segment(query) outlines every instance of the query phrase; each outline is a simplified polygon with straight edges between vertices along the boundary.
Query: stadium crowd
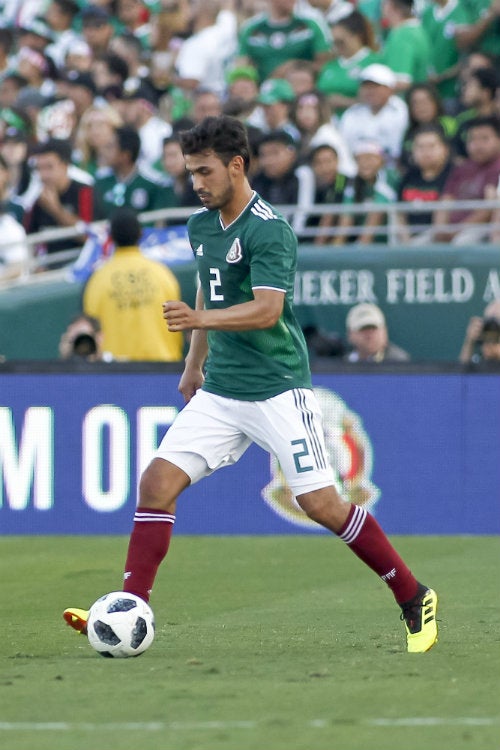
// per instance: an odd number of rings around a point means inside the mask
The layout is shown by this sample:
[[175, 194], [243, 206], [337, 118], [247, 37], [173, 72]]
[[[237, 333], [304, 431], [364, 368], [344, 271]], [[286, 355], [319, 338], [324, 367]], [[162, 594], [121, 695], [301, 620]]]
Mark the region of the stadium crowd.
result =
[[[294, 207], [288, 217], [300, 239], [331, 247], [387, 241], [385, 207], [397, 201], [414, 205], [398, 216], [400, 241], [411, 244], [499, 242], [500, 208], [494, 206], [500, 195], [500, 0], [176, 0], [5, 0], [0, 12], [0, 279], [15, 279], [34, 250], [38, 269], [58, 267], [43, 258], [68, 246], [66, 236], [28, 248], [27, 235], [49, 228], [69, 228], [111, 217], [116, 208], [129, 207], [138, 212], [199, 206], [186, 172], [177, 134], [207, 116], [228, 113], [245, 122], [253, 152], [250, 176], [252, 187], [273, 204]], [[438, 200], [489, 201], [471, 209], [422, 211], [422, 205]], [[371, 204], [363, 213], [332, 211], [331, 206]], [[84, 234], [71, 237], [72, 246], [84, 245]]]

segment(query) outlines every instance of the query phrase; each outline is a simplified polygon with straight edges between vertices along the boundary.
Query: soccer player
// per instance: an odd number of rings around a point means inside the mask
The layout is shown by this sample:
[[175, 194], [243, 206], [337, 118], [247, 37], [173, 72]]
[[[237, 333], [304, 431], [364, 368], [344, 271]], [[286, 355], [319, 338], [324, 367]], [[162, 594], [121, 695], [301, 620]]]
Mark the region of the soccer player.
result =
[[[385, 535], [376, 520], [362, 507], [343, 501], [336, 492], [322, 432], [320, 410], [312, 390], [306, 346], [292, 306], [298, 240], [287, 222], [252, 190], [247, 177], [250, 153], [244, 125], [230, 116], [209, 117], [180, 136], [186, 165], [203, 208], [193, 214], [188, 223], [190, 240], [198, 265], [200, 284], [194, 310], [182, 301], [166, 301], [162, 312], [170, 331], [193, 331], [179, 388], [187, 403], [165, 435], [154, 458], [141, 477], [139, 498], [125, 566], [124, 589], [148, 601], [159, 566], [167, 553], [175, 519], [177, 497], [186, 487], [220, 468], [235, 463], [253, 441], [275, 455], [298, 502], [308, 516], [340, 537], [390, 588], [402, 610], [409, 652], [427, 652], [437, 640], [437, 593], [418, 582]], [[63, 613], [67, 623], [81, 632], [86, 631], [87, 611], [70, 608]]]

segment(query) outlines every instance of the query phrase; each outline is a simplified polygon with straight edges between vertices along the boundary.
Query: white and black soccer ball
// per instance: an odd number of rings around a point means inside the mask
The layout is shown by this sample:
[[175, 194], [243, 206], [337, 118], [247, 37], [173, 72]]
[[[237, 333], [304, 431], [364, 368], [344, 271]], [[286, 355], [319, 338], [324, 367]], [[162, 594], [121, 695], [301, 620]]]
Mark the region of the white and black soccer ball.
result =
[[111, 592], [98, 599], [89, 610], [87, 625], [87, 634], [90, 645], [104, 657], [124, 658], [137, 656], [145, 651], [153, 642], [155, 631], [154, 615], [150, 606], [138, 596], [125, 592]]

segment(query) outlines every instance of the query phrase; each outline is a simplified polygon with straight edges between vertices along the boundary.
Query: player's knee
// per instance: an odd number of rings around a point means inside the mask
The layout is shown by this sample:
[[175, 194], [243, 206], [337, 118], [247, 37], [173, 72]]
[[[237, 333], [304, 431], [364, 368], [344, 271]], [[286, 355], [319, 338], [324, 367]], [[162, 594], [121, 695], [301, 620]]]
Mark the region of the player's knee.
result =
[[347, 513], [345, 506], [338, 495], [333, 486], [303, 494], [297, 497], [297, 501], [309, 518], [333, 531], [337, 531], [344, 521]]
[[171, 513], [175, 512], [176, 499], [179, 494], [189, 483], [189, 478], [179, 469], [163, 459], [155, 458], [149, 465], [143, 473], [140, 480], [139, 489], [139, 507], [144, 507], [164, 510]]

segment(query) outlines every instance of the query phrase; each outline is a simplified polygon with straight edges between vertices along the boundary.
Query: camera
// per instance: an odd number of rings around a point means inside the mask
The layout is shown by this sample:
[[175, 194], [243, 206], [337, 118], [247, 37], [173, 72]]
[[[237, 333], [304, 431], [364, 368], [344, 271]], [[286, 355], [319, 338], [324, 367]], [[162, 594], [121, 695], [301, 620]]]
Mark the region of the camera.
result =
[[76, 336], [72, 344], [72, 358], [79, 359], [86, 359], [93, 356], [97, 353], [97, 343], [94, 337], [87, 333], [83, 333]]

